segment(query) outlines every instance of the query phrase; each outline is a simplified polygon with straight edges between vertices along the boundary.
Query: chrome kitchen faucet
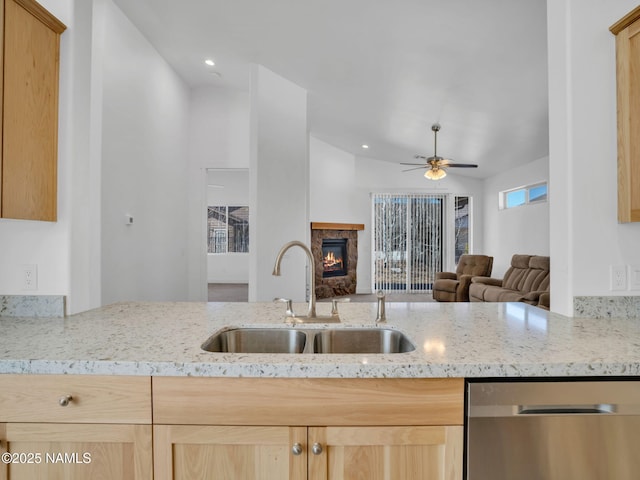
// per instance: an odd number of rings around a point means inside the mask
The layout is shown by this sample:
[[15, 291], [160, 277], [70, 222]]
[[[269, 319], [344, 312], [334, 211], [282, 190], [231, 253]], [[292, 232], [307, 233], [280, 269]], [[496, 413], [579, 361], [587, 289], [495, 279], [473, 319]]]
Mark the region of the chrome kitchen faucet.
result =
[[299, 241], [290, 241], [281, 248], [276, 257], [274, 268], [272, 274], [275, 276], [280, 276], [280, 267], [283, 256], [291, 247], [297, 246], [303, 249], [307, 256], [310, 266], [309, 270], [310, 274], [310, 286], [308, 311], [306, 316], [296, 316], [291, 307], [291, 301], [287, 299], [275, 299], [275, 301], [282, 301], [287, 302], [287, 320], [296, 323], [336, 323], [340, 321], [337, 311], [337, 306], [334, 301], [331, 316], [322, 316], [318, 317], [316, 313], [315, 273], [315, 261], [311, 250], [303, 243]]

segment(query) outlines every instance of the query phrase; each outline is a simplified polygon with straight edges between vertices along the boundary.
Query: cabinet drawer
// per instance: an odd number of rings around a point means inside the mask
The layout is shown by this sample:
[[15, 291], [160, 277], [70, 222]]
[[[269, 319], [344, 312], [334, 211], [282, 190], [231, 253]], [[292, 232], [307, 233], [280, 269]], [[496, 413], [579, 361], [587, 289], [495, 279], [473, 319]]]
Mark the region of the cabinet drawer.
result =
[[[0, 422], [53, 422], [76, 423], [110, 423], [151, 424], [151, 385], [149, 377], [66, 375], [0, 375]], [[67, 401], [62, 400], [69, 397]]]
[[246, 425], [355, 425], [463, 425], [464, 379], [284, 379], [242, 378], [153, 377], [153, 396], [154, 424]]

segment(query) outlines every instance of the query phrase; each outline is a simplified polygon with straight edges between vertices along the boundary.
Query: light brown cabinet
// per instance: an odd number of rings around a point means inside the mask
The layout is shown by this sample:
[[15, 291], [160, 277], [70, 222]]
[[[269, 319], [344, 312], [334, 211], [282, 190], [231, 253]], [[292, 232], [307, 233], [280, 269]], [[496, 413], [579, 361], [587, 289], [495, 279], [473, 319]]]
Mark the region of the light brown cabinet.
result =
[[309, 445], [321, 445], [322, 453], [309, 455], [309, 480], [344, 479], [355, 479], [364, 478], [374, 480], [394, 479], [415, 480], [458, 480], [462, 478], [462, 453], [463, 433], [462, 426], [428, 426], [340, 427], [310, 427], [309, 432]]
[[325, 480], [359, 478], [373, 479], [400, 478], [407, 480], [458, 480], [462, 479], [463, 413], [463, 380], [459, 379], [256, 379], [178, 378], [155, 377], [153, 381], [155, 479], [162, 480], [209, 478], [216, 473], [227, 479], [260, 480], [283, 479], [306, 480]]
[[609, 28], [616, 38], [617, 115], [618, 183], [618, 221], [623, 223], [630, 222], [640, 222], [640, 34], [640, 7], [638, 7]]
[[71, 480], [93, 478], [120, 480], [151, 480], [153, 476], [151, 411], [151, 383], [149, 377], [29, 375], [0, 375], [0, 452], [2, 459], [0, 466], [0, 479], [29, 480], [36, 478], [62, 478]]
[[[156, 480], [184, 480], [222, 478], [230, 480], [288, 480], [305, 479], [307, 475], [307, 452], [302, 449], [307, 441], [307, 429], [303, 427], [263, 426], [217, 426], [195, 425], [154, 425], [154, 468]], [[291, 450], [295, 444], [300, 445], [301, 451], [300, 455], [294, 455]]]
[[0, 161], [0, 216], [4, 218], [55, 221], [57, 217], [58, 84], [59, 70], [59, 38], [66, 27], [36, 2], [32, 0], [0, 0], [0, 61], [4, 73], [0, 81], [0, 105], [2, 113], [0, 117], [1, 144]]
[[0, 375], [0, 454], [8, 455], [0, 465], [0, 479], [63, 478], [67, 479], [182, 480], [221, 478], [228, 480], [324, 480], [345, 479], [462, 480], [463, 417], [463, 379], [281, 379], [48, 375]]

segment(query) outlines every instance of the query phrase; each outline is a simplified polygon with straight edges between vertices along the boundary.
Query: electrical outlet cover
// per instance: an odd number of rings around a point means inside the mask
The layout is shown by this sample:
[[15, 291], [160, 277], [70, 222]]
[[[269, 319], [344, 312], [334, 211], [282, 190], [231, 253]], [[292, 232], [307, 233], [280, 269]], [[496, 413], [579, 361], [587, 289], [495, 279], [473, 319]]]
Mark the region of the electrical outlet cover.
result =
[[610, 268], [610, 289], [613, 291], [619, 291], [627, 289], [627, 271], [626, 266], [622, 265], [612, 265]]
[[37, 265], [23, 265], [22, 270], [22, 286], [23, 290], [37, 290]]
[[640, 266], [632, 266], [634, 265], [628, 267], [629, 289], [634, 290], [640, 290]]

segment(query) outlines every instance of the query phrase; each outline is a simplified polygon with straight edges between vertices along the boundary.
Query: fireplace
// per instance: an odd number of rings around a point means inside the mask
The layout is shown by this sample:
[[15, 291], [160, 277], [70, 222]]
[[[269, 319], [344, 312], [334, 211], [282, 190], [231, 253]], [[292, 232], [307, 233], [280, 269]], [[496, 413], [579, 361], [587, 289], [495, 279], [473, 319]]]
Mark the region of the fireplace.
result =
[[322, 263], [323, 267], [322, 276], [324, 278], [343, 276], [347, 275], [348, 270], [347, 269], [348, 255], [347, 250], [347, 238], [338, 239], [326, 238], [322, 240]]
[[314, 260], [316, 299], [324, 299], [355, 294], [357, 281], [358, 232], [364, 229], [364, 224], [346, 224], [311, 222], [311, 249]]

